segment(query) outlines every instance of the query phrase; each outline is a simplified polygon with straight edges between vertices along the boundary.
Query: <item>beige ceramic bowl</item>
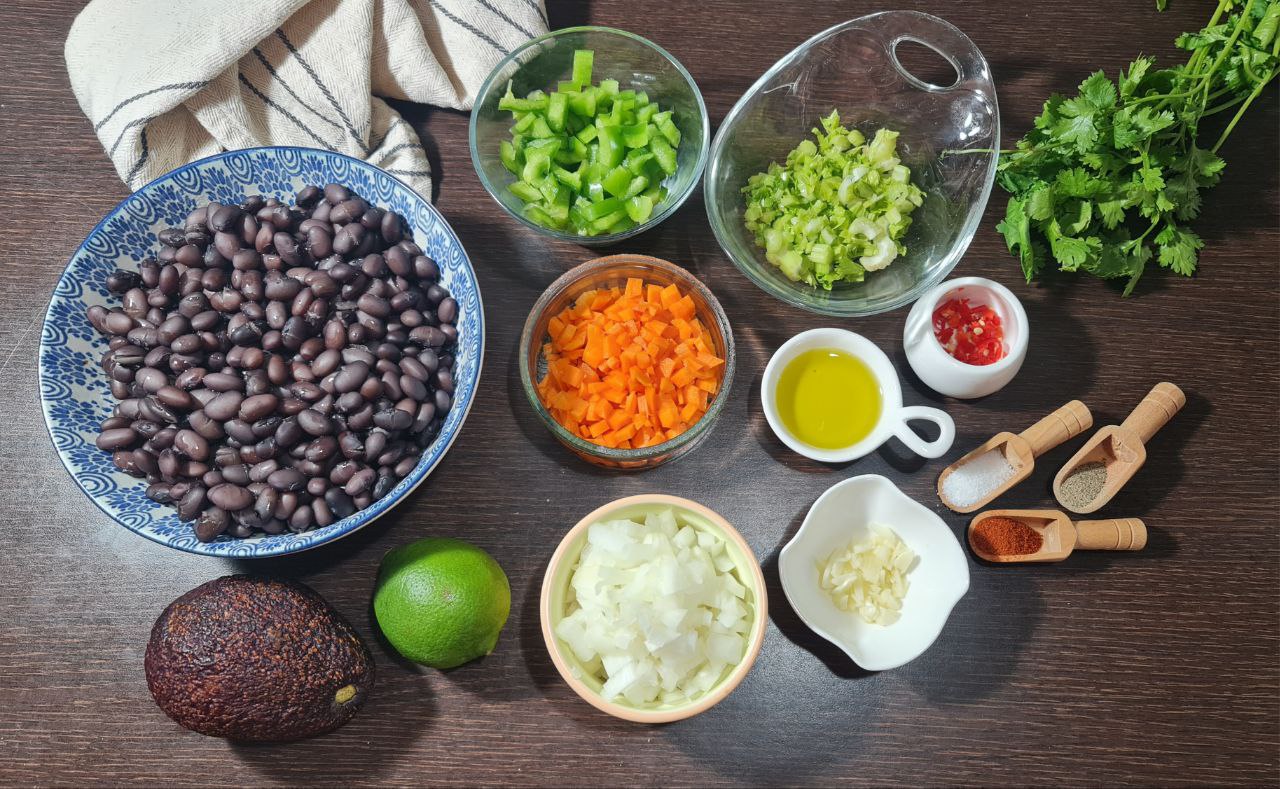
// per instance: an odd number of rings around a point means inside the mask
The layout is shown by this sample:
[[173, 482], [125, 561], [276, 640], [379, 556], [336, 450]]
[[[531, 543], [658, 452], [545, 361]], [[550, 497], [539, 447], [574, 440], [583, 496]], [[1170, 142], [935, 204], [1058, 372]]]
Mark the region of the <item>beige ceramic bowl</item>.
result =
[[[706, 507], [684, 498], [657, 494], [644, 494], [616, 500], [593, 511], [576, 524], [564, 537], [550, 560], [543, 582], [540, 605], [542, 632], [552, 660], [562, 677], [580, 697], [601, 711], [626, 720], [643, 723], [664, 723], [684, 719], [705, 711], [724, 699], [739, 685], [754, 663], [762, 646], [767, 618], [767, 594], [761, 569], [750, 546], [724, 518]], [[719, 683], [703, 696], [685, 705], [642, 709], [605, 700], [600, 694], [601, 681], [583, 670], [578, 660], [554, 633], [555, 626], [566, 612], [570, 578], [586, 540], [587, 529], [592, 523], [611, 518], [626, 517], [651, 510], [657, 507], [673, 507], [698, 528], [711, 531], [724, 538], [735, 561], [739, 580], [754, 595], [755, 611], [744, 658]]]

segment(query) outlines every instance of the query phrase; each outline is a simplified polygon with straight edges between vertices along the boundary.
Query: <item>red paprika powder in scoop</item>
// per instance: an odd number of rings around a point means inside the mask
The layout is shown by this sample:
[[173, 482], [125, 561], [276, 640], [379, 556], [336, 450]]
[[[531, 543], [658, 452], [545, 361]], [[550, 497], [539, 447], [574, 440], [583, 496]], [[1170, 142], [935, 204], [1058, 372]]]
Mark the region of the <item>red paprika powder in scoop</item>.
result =
[[1022, 521], [1006, 517], [990, 517], [982, 520], [975, 524], [971, 533], [972, 544], [979, 552], [997, 556], [1017, 556], [1033, 554], [1039, 551], [1044, 543], [1040, 533]]

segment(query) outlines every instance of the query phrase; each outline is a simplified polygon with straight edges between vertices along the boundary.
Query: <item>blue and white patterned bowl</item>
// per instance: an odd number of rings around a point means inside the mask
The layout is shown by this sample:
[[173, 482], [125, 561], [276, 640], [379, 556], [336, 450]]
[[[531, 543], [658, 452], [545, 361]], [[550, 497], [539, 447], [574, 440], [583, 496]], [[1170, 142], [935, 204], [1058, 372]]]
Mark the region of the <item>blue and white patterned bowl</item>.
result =
[[[484, 342], [483, 308], [475, 272], [454, 231], [430, 202], [387, 173], [367, 163], [336, 153], [297, 147], [266, 147], [227, 152], [185, 165], [153, 181], [124, 200], [93, 229], [71, 259], [57, 285], [45, 316], [39, 352], [40, 396], [52, 442], [75, 482], [98, 507], [131, 531], [171, 547], [198, 554], [240, 558], [278, 556], [306, 550], [350, 534], [386, 513], [428, 476], [457, 437], [474, 398], [481, 371]], [[304, 533], [198, 542], [191, 525], [180, 521], [173, 509], [156, 504], [145, 496], [146, 483], [116, 470], [109, 455], [95, 446], [98, 425], [115, 407], [106, 376], [97, 363], [108, 346], [87, 321], [85, 310], [94, 303], [110, 306], [117, 301], [106, 289], [106, 277], [118, 267], [134, 269], [139, 261], [158, 250], [157, 232], [169, 226], [181, 226], [191, 209], [206, 202], [238, 203], [253, 193], [287, 200], [306, 184], [343, 183], [372, 203], [402, 214], [412, 229], [414, 241], [440, 264], [441, 282], [459, 302], [454, 403], [435, 442], [426, 450], [416, 468], [384, 498], [344, 520]]]

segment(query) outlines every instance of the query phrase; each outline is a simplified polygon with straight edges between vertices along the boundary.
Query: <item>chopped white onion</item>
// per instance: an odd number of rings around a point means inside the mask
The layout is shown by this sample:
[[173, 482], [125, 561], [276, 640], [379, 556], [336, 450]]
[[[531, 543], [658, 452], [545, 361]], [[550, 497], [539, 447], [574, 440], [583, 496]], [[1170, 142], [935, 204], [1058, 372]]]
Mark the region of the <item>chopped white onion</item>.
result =
[[916, 556], [892, 529], [872, 524], [869, 538], [860, 542], [855, 540], [847, 546], [836, 550], [818, 565], [820, 584], [842, 611], [855, 613], [870, 624], [889, 625], [898, 620], [909, 586], [907, 576], [916, 563]]
[[570, 579], [570, 613], [555, 626], [556, 635], [570, 648], [585, 670], [603, 682], [603, 697], [641, 708], [685, 704], [709, 692], [744, 657], [755, 608], [754, 596], [735, 574], [737, 568], [722, 537], [683, 520], [671, 507], [646, 513], [643, 520], [622, 519], [596, 523], [587, 528], [587, 542]]

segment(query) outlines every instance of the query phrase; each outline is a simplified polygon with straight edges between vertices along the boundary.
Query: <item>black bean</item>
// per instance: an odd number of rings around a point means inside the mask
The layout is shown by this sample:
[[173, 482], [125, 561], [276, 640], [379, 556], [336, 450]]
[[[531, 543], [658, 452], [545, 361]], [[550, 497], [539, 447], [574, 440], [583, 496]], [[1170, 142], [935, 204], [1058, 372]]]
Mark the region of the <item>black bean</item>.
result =
[[370, 489], [376, 480], [377, 475], [374, 469], [368, 467], [356, 472], [346, 484], [343, 489], [348, 496], [357, 496]]
[[241, 510], [251, 506], [254, 501], [254, 497], [247, 488], [228, 483], [224, 483], [213, 488], [208, 491], [208, 498], [215, 506], [230, 512]]
[[122, 427], [103, 431], [96, 439], [96, 446], [101, 450], [112, 451], [133, 446], [139, 439], [138, 433], [130, 427]]
[[200, 542], [211, 542], [227, 530], [230, 519], [226, 511], [215, 507], [211, 507], [204, 510], [200, 515], [195, 526], [195, 535]]
[[[274, 412], [279, 403], [279, 398], [272, 394], [259, 394], [246, 398], [240, 403], [238, 411], [239, 418], [248, 422], [255, 422]], [[273, 427], [271, 432], [275, 432]]]
[[175, 437], [173, 446], [175, 450], [193, 460], [204, 461], [210, 456], [210, 448], [207, 439], [196, 431], [188, 429], [178, 430]]
[[328, 489], [324, 494], [324, 502], [332, 513], [335, 518], [340, 520], [353, 514], [357, 510], [350, 496], [338, 488], [334, 487]]
[[181, 499], [178, 505], [178, 515], [183, 520], [193, 520], [205, 506], [207, 493], [204, 485], [193, 485]]
[[307, 447], [305, 453], [305, 457], [308, 461], [315, 462], [322, 462], [333, 456], [338, 450], [338, 440], [331, 436], [322, 436], [313, 440]]
[[165, 385], [155, 391], [154, 396], [156, 400], [171, 408], [181, 410], [189, 410], [195, 405], [191, 394], [185, 390], [173, 385]]
[[306, 485], [306, 478], [302, 473], [292, 468], [282, 468], [272, 472], [265, 480], [271, 487], [281, 491], [299, 491]]
[[298, 425], [308, 434], [314, 436], [321, 436], [332, 432], [334, 427], [331, 419], [318, 411], [311, 409], [306, 409], [297, 415]]
[[[406, 430], [413, 422], [413, 416], [399, 409], [394, 408], [376, 412], [373, 416], [374, 424], [386, 430]], [[437, 395], [437, 407], [439, 407], [439, 399]]]
[[375, 500], [379, 500], [385, 497], [394, 487], [397, 482], [395, 478], [389, 475], [384, 474], [379, 476], [372, 490], [372, 495]]
[[244, 399], [240, 393], [235, 391], [225, 391], [206, 404], [204, 411], [210, 418], [220, 421], [230, 420], [236, 415]]

